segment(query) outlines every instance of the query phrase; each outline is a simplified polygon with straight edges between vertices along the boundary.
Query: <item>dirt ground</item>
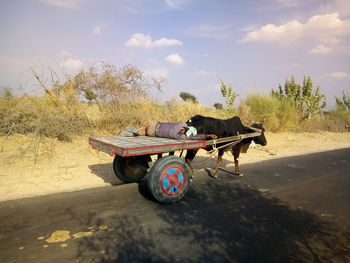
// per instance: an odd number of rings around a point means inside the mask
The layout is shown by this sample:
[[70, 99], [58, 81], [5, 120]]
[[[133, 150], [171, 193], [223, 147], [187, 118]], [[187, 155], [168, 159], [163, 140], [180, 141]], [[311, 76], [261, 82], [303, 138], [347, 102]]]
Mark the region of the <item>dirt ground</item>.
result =
[[[40, 139], [28, 136], [18, 136], [0, 137], [0, 201], [10, 200], [85, 189], [121, 184], [114, 174], [112, 166], [113, 157], [92, 149], [88, 142], [88, 138], [77, 138], [71, 143], [64, 143], [51, 139]], [[350, 133], [324, 133], [267, 133], [268, 146], [264, 147], [258, 146], [249, 149], [247, 154], [241, 154], [240, 165], [255, 162], [271, 159], [331, 150], [350, 147]], [[194, 167], [198, 169], [214, 166], [216, 157], [210, 158], [206, 151], [200, 150], [198, 156], [201, 161], [196, 163], [194, 159]], [[223, 165], [233, 170], [232, 155], [225, 154]]]

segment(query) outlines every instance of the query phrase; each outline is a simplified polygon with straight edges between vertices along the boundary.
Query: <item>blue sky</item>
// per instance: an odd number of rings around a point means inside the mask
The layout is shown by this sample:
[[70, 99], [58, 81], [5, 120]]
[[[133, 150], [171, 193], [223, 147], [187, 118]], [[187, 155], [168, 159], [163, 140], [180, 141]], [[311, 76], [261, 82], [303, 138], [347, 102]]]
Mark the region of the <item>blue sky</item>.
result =
[[121, 67], [127, 64], [133, 64], [150, 77], [162, 77], [167, 79], [163, 87], [163, 94], [158, 96], [163, 102], [177, 96], [182, 91], [191, 92], [203, 104], [211, 106], [216, 102], [224, 102], [219, 90], [220, 78], [224, 79], [226, 83], [231, 83], [242, 101], [248, 93], [256, 92], [267, 93], [293, 75], [300, 84], [304, 76], [310, 75], [315, 85], [319, 85], [322, 93], [326, 94], [329, 104], [334, 104], [334, 95], [341, 95], [342, 91], [350, 92], [350, 0], [248, 0], [244, 1], [222, 0], [212, 1], [206, 0], [69, 0], [0, 0], [0, 86], [11, 87], [21, 87], [28, 91], [33, 89], [33, 78], [28, 68], [35, 66], [49, 66], [62, 68], [65, 72], [73, 74], [85, 65], [103, 61]]

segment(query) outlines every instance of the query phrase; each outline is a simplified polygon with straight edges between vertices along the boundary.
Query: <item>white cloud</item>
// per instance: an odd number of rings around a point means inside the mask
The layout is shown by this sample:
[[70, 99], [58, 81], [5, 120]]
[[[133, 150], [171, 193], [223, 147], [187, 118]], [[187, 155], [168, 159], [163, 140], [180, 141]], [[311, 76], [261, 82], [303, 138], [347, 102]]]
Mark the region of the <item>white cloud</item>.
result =
[[338, 13], [332, 13], [334, 14], [319, 15], [313, 16], [304, 24], [296, 20], [280, 25], [269, 24], [264, 26], [257, 30], [247, 33], [244, 37], [241, 42], [273, 42], [283, 44], [287, 44], [298, 40], [307, 38], [312, 39], [320, 43], [329, 44], [337, 44], [341, 42], [342, 38], [350, 34], [350, 19], [344, 20], [340, 20]]
[[151, 36], [142, 34], [143, 33], [136, 33], [124, 44], [127, 46], [135, 47], [150, 48], [162, 47], [177, 46], [182, 46], [182, 42], [178, 40], [174, 39], [161, 38], [161, 39], [153, 41], [152, 40]]
[[36, 1], [41, 2], [50, 5], [63, 8], [70, 9], [75, 9], [86, 1], [87, 0], [38, 0]]
[[171, 63], [180, 65], [185, 63], [184, 59], [176, 53], [174, 54], [172, 54], [166, 57], [165, 60]]
[[103, 26], [102, 24], [98, 25], [95, 25], [93, 28], [93, 33], [94, 35], [98, 35], [102, 34], [102, 30]]
[[327, 54], [332, 52], [330, 51], [332, 51], [330, 47], [323, 45], [317, 45], [317, 46], [313, 48], [308, 52], [315, 54]]
[[141, 47], [148, 48], [152, 47], [152, 40], [150, 36], [149, 35], [145, 35], [140, 33], [135, 33], [137, 34], [133, 34], [133, 35], [125, 44], [126, 46]]
[[297, 21], [293, 21], [284, 25], [278, 26], [271, 24], [264, 26], [257, 30], [247, 33], [241, 42], [283, 42], [287, 41], [288, 42], [293, 41], [299, 38], [301, 34], [302, 30], [302, 24]]
[[331, 72], [333, 73], [328, 73], [324, 75], [327, 77], [341, 79], [350, 78], [350, 74], [345, 72]]
[[197, 71], [196, 74], [200, 76], [211, 76], [215, 75], [215, 73], [206, 71], [207, 70], [199, 70], [201, 71]]
[[145, 76], [154, 78], [159, 79], [157, 78], [165, 79], [167, 78], [169, 74], [167, 70], [160, 68], [158, 69], [145, 70], [144, 72], [143, 72]]
[[60, 66], [64, 68], [71, 69], [79, 69], [81, 68], [83, 64], [81, 60], [69, 58], [70, 59], [66, 59], [64, 62], [60, 63]]
[[156, 47], [161, 47], [180, 45], [181, 47], [182, 43], [182, 42], [178, 40], [172, 39], [162, 38], [158, 40], [155, 40], [153, 43], [153, 45]]

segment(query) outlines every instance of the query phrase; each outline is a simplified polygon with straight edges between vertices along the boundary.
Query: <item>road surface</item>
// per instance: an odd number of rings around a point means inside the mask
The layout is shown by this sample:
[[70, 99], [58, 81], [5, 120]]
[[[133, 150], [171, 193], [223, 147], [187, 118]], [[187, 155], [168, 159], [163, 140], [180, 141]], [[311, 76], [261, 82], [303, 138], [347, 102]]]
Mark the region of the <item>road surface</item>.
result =
[[[217, 179], [208, 176], [205, 170], [198, 171], [190, 190], [181, 202], [171, 205], [163, 205], [156, 202], [150, 197], [143, 182], [139, 184], [128, 184], [5, 202], [0, 202], [0, 262], [173, 262], [350, 262], [350, 149], [338, 150], [301, 156], [278, 159], [240, 166], [246, 176], [238, 177], [221, 169]], [[233, 170], [232, 166], [224, 170]]]

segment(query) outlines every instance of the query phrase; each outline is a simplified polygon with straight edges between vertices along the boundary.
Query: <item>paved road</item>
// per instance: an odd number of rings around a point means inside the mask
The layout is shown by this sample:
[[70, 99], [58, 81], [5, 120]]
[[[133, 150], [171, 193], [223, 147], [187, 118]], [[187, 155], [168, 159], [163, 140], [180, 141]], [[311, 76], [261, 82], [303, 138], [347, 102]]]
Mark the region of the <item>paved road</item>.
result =
[[350, 148], [322, 153], [274, 160], [241, 166], [246, 176], [236, 177], [222, 170], [217, 179], [208, 177], [205, 171], [198, 172], [190, 190], [182, 202], [172, 205], [161, 205], [150, 198], [143, 184], [128, 184], [0, 203], [0, 262], [199, 262], [350, 262]]

